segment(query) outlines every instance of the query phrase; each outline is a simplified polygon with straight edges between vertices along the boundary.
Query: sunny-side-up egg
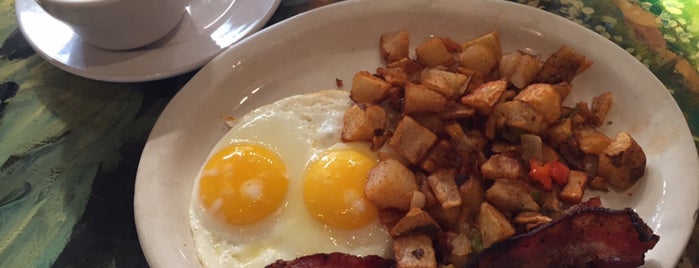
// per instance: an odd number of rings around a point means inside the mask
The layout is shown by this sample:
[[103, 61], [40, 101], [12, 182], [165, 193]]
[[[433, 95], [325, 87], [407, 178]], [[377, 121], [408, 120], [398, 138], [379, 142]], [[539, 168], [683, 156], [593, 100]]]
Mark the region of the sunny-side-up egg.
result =
[[190, 211], [190, 224], [200, 260], [205, 267], [263, 267], [279, 259], [289, 260], [317, 253], [341, 252], [360, 256], [371, 255], [391, 257], [391, 238], [384, 226], [379, 223], [377, 208], [364, 198], [363, 191], [367, 173], [377, 162], [377, 158], [366, 143], [343, 143], [340, 138], [343, 114], [352, 103], [345, 90], [325, 90], [287, 98], [259, 108], [240, 118], [227, 134], [217, 143], [195, 182]]

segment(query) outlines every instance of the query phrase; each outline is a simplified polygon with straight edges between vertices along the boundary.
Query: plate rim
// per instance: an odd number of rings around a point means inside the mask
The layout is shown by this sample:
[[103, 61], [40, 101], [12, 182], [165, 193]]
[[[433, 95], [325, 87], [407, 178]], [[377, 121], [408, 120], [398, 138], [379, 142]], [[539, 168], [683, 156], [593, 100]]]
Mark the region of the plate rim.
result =
[[[203, 83], [209, 86], [216, 87], [216, 83], [220, 81], [221, 77], [215, 75], [215, 68], [234, 55], [239, 50], [244, 50], [248, 43], [259, 42], [270, 39], [276, 33], [291, 29], [300, 21], [312, 19], [343, 8], [363, 5], [382, 5], [389, 6], [389, 4], [376, 4], [369, 0], [356, 0], [340, 2], [325, 6], [302, 13], [257, 32], [242, 42], [237, 43], [227, 49], [202, 68], [173, 98], [163, 111], [148, 138], [149, 142], [160, 126], [162, 120], [174, 105], [173, 101], [180, 101], [185, 98], [184, 96], [194, 90], [188, 89]], [[586, 32], [594, 34], [594, 42], [604, 42], [615, 47], [618, 52], [622, 52], [624, 57], [631, 59], [638, 64], [642, 64], [615, 43], [599, 35], [587, 28], [552, 13], [521, 4], [495, 0], [482, 0], [478, 2], [516, 6], [527, 9], [536, 14], [548, 14], [545, 16], [555, 16], [555, 21], [568, 25], [565, 27], [574, 27]], [[643, 71], [660, 87], [665, 90], [663, 94], [671, 100], [674, 109], [681, 112], [678, 104], [662, 83], [648, 68], [644, 66]], [[686, 161], [699, 163], [699, 156], [696, 152], [696, 147], [692, 146], [695, 155]], [[139, 167], [139, 172], [137, 176], [136, 189], [141, 179], [140, 165], [149, 163], [142, 158]], [[691, 134], [686, 119], [682, 124], [682, 131]], [[139, 236], [145, 231], [138, 223], [139, 215], [136, 215], [136, 219]], [[685, 240], [681, 245], [686, 246], [693, 223], [687, 223], [690, 227]], [[430, 2], [429, 0], [411, 0], [405, 2], [414, 3]], [[676, 264], [682, 252], [677, 252], [673, 259]], [[144, 156], [147, 149], [152, 149], [147, 142], [144, 151]], [[203, 79], [207, 79], [215, 81], [207, 84]], [[694, 168], [694, 174], [699, 174], [699, 168]], [[699, 210], [699, 200], [698, 198], [695, 207]], [[469, 2], [477, 0], [465, 0], [461, 2]], [[137, 207], [136, 198], [133, 206]], [[697, 220], [695, 212], [694, 223]]]

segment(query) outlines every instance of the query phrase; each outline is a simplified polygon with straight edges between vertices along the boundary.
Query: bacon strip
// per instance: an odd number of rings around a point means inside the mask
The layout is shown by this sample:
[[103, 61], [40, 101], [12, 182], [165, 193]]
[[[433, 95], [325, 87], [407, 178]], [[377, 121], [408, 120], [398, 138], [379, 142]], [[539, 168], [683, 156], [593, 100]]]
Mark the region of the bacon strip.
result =
[[278, 260], [271, 264], [266, 266], [266, 268], [346, 268], [375, 268], [394, 267], [395, 265], [393, 260], [383, 258], [375, 255], [371, 255], [362, 257], [341, 253], [320, 253], [318, 254], [304, 256], [290, 261]]
[[615, 210], [591, 206], [587, 207], [583, 206], [558, 219], [529, 232], [511, 238], [493, 245], [482, 252], [478, 258], [478, 267], [612, 267], [616, 268], [629, 267], [637, 267], [644, 264], [645, 252], [653, 248], [659, 239], [635, 212], [631, 209]]

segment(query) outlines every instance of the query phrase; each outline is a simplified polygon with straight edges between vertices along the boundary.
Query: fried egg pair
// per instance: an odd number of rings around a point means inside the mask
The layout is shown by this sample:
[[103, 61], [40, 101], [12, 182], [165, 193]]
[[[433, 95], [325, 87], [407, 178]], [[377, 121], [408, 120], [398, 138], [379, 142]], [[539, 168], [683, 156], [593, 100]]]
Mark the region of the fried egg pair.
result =
[[279, 259], [288, 260], [317, 253], [341, 252], [356, 255], [375, 255], [390, 257], [390, 236], [379, 222], [377, 208], [365, 199], [363, 191], [367, 173], [377, 162], [376, 156], [365, 143], [344, 143], [340, 140], [343, 114], [352, 103], [346, 91], [326, 90], [287, 98], [259, 108], [242, 117], [216, 145], [195, 182], [190, 211], [190, 223], [197, 250], [202, 264], [207, 267], [262, 267]]

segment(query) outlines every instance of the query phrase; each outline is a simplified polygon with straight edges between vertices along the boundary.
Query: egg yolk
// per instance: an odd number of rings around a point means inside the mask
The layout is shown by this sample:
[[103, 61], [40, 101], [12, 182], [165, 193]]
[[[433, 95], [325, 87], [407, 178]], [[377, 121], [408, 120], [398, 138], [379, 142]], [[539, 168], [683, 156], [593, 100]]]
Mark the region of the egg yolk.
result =
[[377, 208], [364, 197], [364, 188], [369, 170], [376, 165], [377, 160], [360, 152], [352, 150], [332, 150], [324, 153], [315, 158], [307, 165], [303, 180], [303, 193], [306, 206], [311, 215], [321, 222], [330, 226], [342, 229], [357, 229], [370, 223], [379, 216]]
[[242, 225], [256, 222], [276, 211], [285, 198], [288, 186], [288, 179], [286, 173], [286, 168], [281, 158], [275, 153], [259, 145], [247, 144], [230, 145], [219, 151], [210, 158], [203, 168], [199, 192], [200, 199], [206, 210], [212, 212], [217, 218], [222, 216], [229, 225]]

